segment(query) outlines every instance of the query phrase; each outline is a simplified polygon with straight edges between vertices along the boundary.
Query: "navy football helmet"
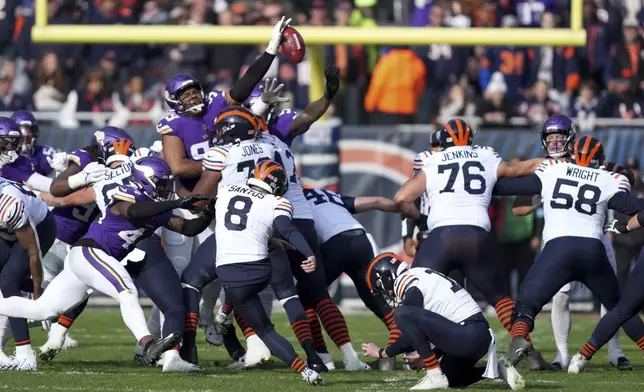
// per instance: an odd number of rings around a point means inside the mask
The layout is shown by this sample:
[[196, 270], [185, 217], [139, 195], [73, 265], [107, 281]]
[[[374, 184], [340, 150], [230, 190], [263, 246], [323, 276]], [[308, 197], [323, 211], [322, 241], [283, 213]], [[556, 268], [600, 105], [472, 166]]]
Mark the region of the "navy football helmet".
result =
[[449, 120], [447, 123], [446, 122], [440, 130], [438, 137], [441, 151], [447, 148], [457, 146], [472, 146], [473, 131], [468, 123], [459, 118]]
[[575, 142], [573, 149], [573, 156], [576, 165], [593, 168], [598, 168], [603, 165], [605, 158], [605, 154], [604, 149], [600, 141], [596, 138], [592, 136], [583, 136]]
[[403, 264], [394, 253], [387, 252], [376, 256], [370, 263], [367, 270], [366, 277], [367, 284], [372, 293], [382, 295], [387, 303], [393, 307], [397, 306], [398, 302], [396, 294], [394, 290], [394, 283], [399, 274], [402, 264]]
[[214, 144], [222, 145], [232, 143], [237, 143], [241, 141], [253, 139], [258, 137], [262, 130], [262, 121], [253, 112], [246, 108], [241, 106], [232, 106], [223, 110], [215, 119], [215, 130], [216, 134], [213, 136]]

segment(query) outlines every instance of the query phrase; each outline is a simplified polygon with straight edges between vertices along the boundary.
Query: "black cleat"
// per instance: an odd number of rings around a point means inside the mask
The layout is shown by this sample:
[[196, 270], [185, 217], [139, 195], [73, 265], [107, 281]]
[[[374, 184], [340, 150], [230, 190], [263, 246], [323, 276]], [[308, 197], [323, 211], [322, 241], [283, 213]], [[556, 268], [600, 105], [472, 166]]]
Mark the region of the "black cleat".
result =
[[320, 360], [319, 356], [315, 355], [316, 356], [309, 356], [307, 359], [307, 366], [312, 370], [313, 370], [318, 373], [327, 372], [328, 372], [328, 369], [321, 359]]
[[561, 371], [563, 368], [562, 364], [559, 362], [553, 362], [551, 365], [551, 369], [554, 371]]
[[527, 364], [530, 371], [540, 371], [553, 370], [552, 365], [544, 360], [541, 354], [537, 351], [531, 346], [527, 352]]
[[246, 351], [238, 339], [236, 335], [235, 328], [233, 325], [227, 325], [223, 334], [223, 343], [229, 355], [234, 361], [238, 361], [245, 355]]
[[144, 364], [149, 365], [154, 363], [159, 360], [159, 359], [164, 352], [169, 350], [181, 342], [182, 336], [182, 332], [173, 332], [167, 336], [158, 340], [154, 341], [154, 340], [148, 342], [145, 346], [143, 352], [143, 358], [142, 360]]
[[526, 358], [528, 354], [528, 351], [531, 347], [531, 345], [524, 337], [518, 336], [512, 339], [512, 341], [505, 356], [511, 363], [515, 367], [517, 363]]
[[616, 363], [612, 363], [618, 370], [623, 371], [629, 371], [633, 370], [632, 366], [630, 362], [627, 358], [623, 357], [619, 357]]

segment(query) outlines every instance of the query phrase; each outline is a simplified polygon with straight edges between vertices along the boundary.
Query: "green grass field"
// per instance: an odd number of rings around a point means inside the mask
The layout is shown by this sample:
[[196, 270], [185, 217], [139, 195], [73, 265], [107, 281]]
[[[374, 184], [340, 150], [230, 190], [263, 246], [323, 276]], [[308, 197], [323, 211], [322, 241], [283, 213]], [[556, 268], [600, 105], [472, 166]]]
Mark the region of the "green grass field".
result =
[[[163, 374], [160, 368], [140, 367], [132, 362], [134, 339], [124, 325], [117, 309], [92, 308], [87, 310], [72, 329], [72, 335], [81, 343], [79, 348], [64, 351], [50, 364], [41, 364], [39, 373], [4, 371], [0, 377], [0, 390], [19, 391], [171, 392], [242, 391], [246, 392], [297, 391], [309, 388], [301, 378], [276, 361], [258, 369], [243, 371], [230, 371], [225, 368], [231, 362], [223, 348], [208, 346], [200, 335], [200, 364], [208, 369], [206, 373], [189, 375]], [[526, 390], [539, 391], [644, 391], [644, 361], [642, 353], [626, 337], [621, 342], [635, 369], [630, 372], [621, 372], [608, 365], [605, 348], [599, 352], [585, 372], [576, 376], [560, 373], [546, 372], [534, 373], [521, 366], [519, 370], [527, 380]], [[412, 386], [422, 377], [422, 373], [398, 371], [385, 372], [352, 373], [336, 371], [325, 375], [329, 391], [403, 391]], [[354, 346], [358, 351], [362, 342], [385, 343], [387, 338], [385, 327], [374, 316], [365, 314], [347, 316]], [[549, 317], [541, 317], [532, 338], [547, 360], [554, 358], [554, 348]], [[581, 347], [595, 326], [597, 317], [579, 316], [572, 321], [571, 351]], [[485, 381], [468, 388], [481, 391], [494, 390], [510, 390], [505, 384], [495, 381]], [[508, 346], [509, 336], [494, 318], [491, 322], [497, 334], [500, 352]], [[279, 314], [274, 317], [277, 329], [295, 343], [295, 339], [284, 316]], [[36, 348], [45, 342], [45, 333], [34, 327], [32, 337]], [[14, 348], [7, 348], [6, 353], [12, 352]]]

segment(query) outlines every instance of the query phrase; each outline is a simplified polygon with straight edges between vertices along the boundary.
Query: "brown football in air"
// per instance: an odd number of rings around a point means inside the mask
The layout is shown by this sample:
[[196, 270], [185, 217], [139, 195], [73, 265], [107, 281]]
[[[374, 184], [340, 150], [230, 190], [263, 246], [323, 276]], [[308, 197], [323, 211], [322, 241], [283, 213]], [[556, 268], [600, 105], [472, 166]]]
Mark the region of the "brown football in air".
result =
[[296, 63], [300, 63], [303, 59], [305, 55], [306, 50], [305, 43], [302, 37], [299, 32], [292, 27], [289, 26], [283, 30], [282, 34], [283, 40], [279, 48], [280, 53], [286, 56], [291, 62]]

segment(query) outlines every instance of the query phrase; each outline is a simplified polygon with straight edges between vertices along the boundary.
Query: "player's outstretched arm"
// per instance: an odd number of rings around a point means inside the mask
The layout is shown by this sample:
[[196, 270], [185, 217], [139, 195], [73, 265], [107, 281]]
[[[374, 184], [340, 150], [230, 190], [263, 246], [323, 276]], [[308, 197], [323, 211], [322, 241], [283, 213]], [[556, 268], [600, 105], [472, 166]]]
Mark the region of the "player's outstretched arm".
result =
[[293, 120], [290, 127], [290, 134], [292, 138], [307, 132], [311, 125], [321, 118], [328, 109], [340, 86], [339, 69], [334, 65], [330, 65], [325, 68], [325, 72], [326, 82], [324, 95], [319, 99], [308, 104], [302, 113]]
[[178, 177], [193, 178], [200, 177], [202, 170], [202, 163], [199, 161], [195, 161], [191, 160], [186, 157], [184, 144], [181, 138], [171, 135], [163, 135], [163, 156], [170, 167], [173, 175]]
[[529, 196], [517, 196], [514, 201], [512, 209], [512, 214], [515, 216], [524, 216], [528, 215], [533, 212], [538, 208], [538, 205], [535, 205], [533, 201], [533, 197]]
[[269, 69], [276, 55], [282, 40], [282, 31], [289, 26], [291, 19], [287, 19], [283, 16], [274, 27], [271, 39], [264, 53], [249, 67], [244, 75], [240, 78], [232, 89], [226, 93], [226, 101], [229, 106], [241, 105], [251, 94], [256, 85], [260, 82]]
[[27, 252], [29, 259], [29, 268], [33, 283], [33, 298], [38, 299], [42, 292], [42, 285], [43, 275], [41, 261], [41, 257], [35, 232], [29, 221], [25, 225], [15, 230], [16, 236], [21, 247]]
[[[346, 198], [353, 200], [352, 213], [360, 213], [373, 210], [377, 210], [385, 212], [399, 212], [398, 206], [393, 200], [383, 197], [376, 197], [360, 196], [353, 198]], [[343, 195], [343, 200], [346, 206], [347, 202], [344, 197]]]
[[192, 192], [188, 193], [194, 195], [198, 194], [200, 195], [204, 195], [210, 198], [215, 197], [217, 192], [217, 188], [220, 181], [221, 181], [222, 175], [220, 171], [204, 170], [198, 182], [195, 186]]
[[513, 177], [528, 176], [534, 173], [535, 169], [546, 159], [543, 158], [536, 158], [525, 161], [523, 161], [512, 164], [507, 162], [501, 162], [497, 169], [497, 178], [508, 177]]
[[110, 210], [113, 214], [131, 219], [144, 219], [153, 217], [176, 208], [186, 209], [191, 210], [195, 209], [195, 204], [208, 199], [209, 198], [199, 195], [193, 195], [185, 198], [169, 201], [152, 201], [132, 203], [130, 202], [120, 201], [110, 206]]
[[33, 173], [25, 182], [26, 185], [35, 190], [41, 192], [49, 192], [53, 179], [49, 177], [44, 176], [39, 173]]
[[205, 230], [211, 223], [213, 218], [210, 216], [203, 215], [196, 218], [190, 219], [186, 219], [173, 215], [168, 222], [164, 227], [168, 228], [170, 230], [184, 235], [190, 237], [196, 236]]
[[493, 194], [499, 196], [522, 195], [533, 195], [541, 193], [542, 186], [541, 181], [537, 175], [531, 175], [526, 177], [514, 178], [501, 178], [497, 181], [493, 190]]
[[64, 197], [56, 197], [48, 193], [41, 193], [40, 196], [45, 202], [48, 206], [55, 207], [62, 207], [82, 205], [91, 204], [89, 203], [95, 202], [95, 192], [93, 188], [89, 187], [74, 192]]
[[314, 254], [312, 250], [304, 237], [294, 224], [293, 224], [291, 219], [286, 216], [280, 215], [273, 220], [273, 227], [274, 231], [280, 234], [284, 239], [295, 247], [296, 250], [308, 258], [314, 257]]
[[398, 208], [404, 215], [417, 221], [421, 216], [420, 211], [414, 202], [418, 199], [425, 190], [426, 184], [426, 177], [424, 171], [420, 170], [405, 183], [396, 194], [394, 197], [394, 201]]

